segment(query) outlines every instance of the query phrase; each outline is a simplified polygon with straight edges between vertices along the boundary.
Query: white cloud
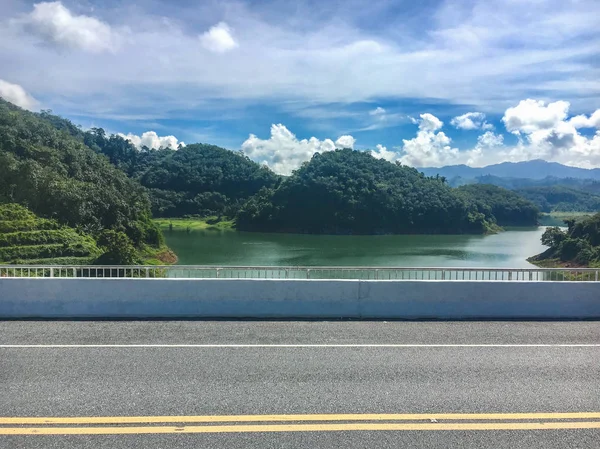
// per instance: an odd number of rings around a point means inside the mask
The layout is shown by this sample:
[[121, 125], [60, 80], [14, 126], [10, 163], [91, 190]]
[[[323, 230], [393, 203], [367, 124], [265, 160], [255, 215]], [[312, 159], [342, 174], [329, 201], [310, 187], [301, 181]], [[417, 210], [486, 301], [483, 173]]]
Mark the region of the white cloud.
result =
[[[402, 147], [396, 150], [389, 150], [386, 146], [379, 144], [369, 152], [373, 157], [391, 162], [399, 161], [403, 164], [418, 167], [437, 167], [447, 165], [465, 164], [471, 166], [484, 166], [505, 161], [516, 162], [537, 159], [559, 162], [568, 165], [586, 167], [600, 166], [600, 130], [593, 136], [587, 137], [578, 132], [577, 126], [594, 127], [598, 111], [589, 116], [583, 115], [568, 119], [567, 112], [570, 105], [566, 102], [556, 102], [548, 105], [532, 100], [526, 100], [506, 110], [504, 121], [513, 133], [518, 132], [519, 142], [513, 146], [505, 146], [504, 135], [488, 130], [478, 136], [475, 145], [468, 149], [459, 150], [452, 143], [452, 139], [442, 131], [444, 123], [431, 113], [421, 114], [419, 119], [411, 119], [419, 126], [416, 135], [413, 139], [404, 139]], [[242, 146], [243, 151], [254, 160], [268, 165], [279, 173], [288, 174], [304, 162], [309, 160], [315, 152], [329, 151], [343, 147], [353, 147], [354, 141], [353, 136], [343, 136], [334, 142], [330, 139], [320, 140], [315, 138], [300, 140], [283, 125], [272, 125], [270, 139], [262, 140], [251, 134]]]
[[597, 109], [589, 118], [585, 115], [579, 115], [571, 118], [569, 121], [575, 128], [596, 128], [600, 129], [600, 109]]
[[589, 137], [579, 133], [578, 128], [589, 127], [595, 127], [600, 116], [599, 110], [589, 116], [579, 115], [568, 120], [569, 102], [559, 101], [547, 104], [542, 101], [528, 99], [522, 101], [515, 107], [507, 108], [503, 120], [508, 131], [518, 135], [520, 140], [517, 145], [511, 147], [502, 145], [502, 141], [495, 141], [491, 138], [485, 141], [495, 144], [491, 152], [489, 147], [480, 157], [486, 164], [504, 161], [522, 161], [534, 159], [541, 159], [558, 162], [568, 165], [588, 168], [600, 166], [600, 130], [593, 136]]
[[27, 93], [20, 85], [11, 83], [0, 79], [0, 97], [22, 108], [32, 110], [37, 109], [38, 105], [37, 100]]
[[544, 101], [538, 101], [531, 99], [521, 100], [517, 107], [512, 107], [507, 109], [502, 120], [504, 123], [507, 131], [517, 134], [522, 133], [529, 134], [541, 130], [547, 130], [553, 128], [566, 119], [570, 105], [567, 101], [557, 101], [546, 105]]
[[179, 140], [174, 136], [158, 136], [155, 131], [146, 131], [141, 136], [130, 133], [126, 135], [121, 133], [117, 134], [130, 141], [139, 149], [145, 146], [151, 149], [170, 148], [176, 150], [180, 144], [185, 146], [184, 142]]
[[437, 117], [429, 113], [425, 113], [420, 115], [420, 120], [416, 119], [413, 121], [419, 125], [419, 129], [423, 131], [427, 131], [432, 132], [442, 128], [443, 124]]
[[453, 118], [450, 123], [455, 127], [459, 129], [470, 130], [474, 130], [478, 129], [489, 130], [493, 129], [493, 125], [485, 121], [486, 117], [484, 113], [478, 112], [469, 112], [462, 115]]
[[282, 124], [272, 124], [270, 139], [262, 140], [252, 133], [242, 145], [242, 151], [252, 159], [268, 166], [277, 173], [288, 175], [306, 161], [310, 160], [316, 152], [332, 151], [337, 148], [353, 148], [355, 140], [352, 136], [342, 136], [335, 141], [328, 139], [320, 140], [315, 137], [300, 140]]
[[372, 156], [378, 159], [383, 159], [390, 162], [393, 162], [399, 159], [399, 154], [396, 152], [388, 150], [387, 147], [380, 144], [376, 144], [376, 150], [371, 150], [370, 152]]
[[343, 135], [338, 138], [335, 142], [336, 149], [337, 148], [349, 148], [353, 149], [356, 141], [356, 139], [350, 135]]
[[500, 134], [496, 134], [490, 131], [488, 131], [478, 137], [476, 147], [484, 149], [487, 149], [502, 146], [504, 141], [504, 137]]
[[200, 40], [203, 47], [212, 52], [219, 53], [224, 53], [234, 49], [239, 45], [232, 36], [230, 27], [225, 22], [220, 22], [201, 35]]
[[458, 159], [460, 155], [458, 149], [451, 146], [451, 139], [442, 131], [436, 132], [443, 127], [443, 122], [433, 115], [429, 113], [420, 114], [420, 120], [414, 120], [419, 124], [419, 129], [415, 138], [411, 139], [403, 139], [402, 155], [399, 159], [403, 164], [417, 167], [430, 166], [436, 167], [455, 163]]
[[386, 114], [386, 110], [385, 109], [381, 107], [378, 107], [373, 110], [369, 111], [369, 115], [374, 116], [384, 115]]
[[109, 25], [93, 17], [82, 15], [75, 15], [59, 1], [55, 2], [44, 2], [35, 4], [32, 12], [16, 22], [25, 26], [30, 31], [47, 41], [60, 45], [92, 52], [99, 52], [116, 49], [117, 37]]

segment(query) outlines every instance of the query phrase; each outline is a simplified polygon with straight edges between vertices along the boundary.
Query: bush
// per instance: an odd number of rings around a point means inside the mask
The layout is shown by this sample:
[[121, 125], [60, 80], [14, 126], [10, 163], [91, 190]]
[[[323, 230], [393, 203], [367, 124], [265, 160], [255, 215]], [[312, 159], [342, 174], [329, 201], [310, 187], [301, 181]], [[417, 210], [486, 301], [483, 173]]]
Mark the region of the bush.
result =
[[567, 238], [560, 244], [560, 259], [563, 261], [577, 260], [579, 254], [585, 251], [587, 255], [582, 257], [587, 257], [588, 252], [592, 251], [591, 245], [586, 241], [582, 239], [576, 238]]
[[131, 241], [125, 233], [112, 230], [104, 230], [98, 239], [98, 244], [104, 252], [96, 261], [96, 264], [107, 265], [135, 265], [140, 263], [136, 250]]

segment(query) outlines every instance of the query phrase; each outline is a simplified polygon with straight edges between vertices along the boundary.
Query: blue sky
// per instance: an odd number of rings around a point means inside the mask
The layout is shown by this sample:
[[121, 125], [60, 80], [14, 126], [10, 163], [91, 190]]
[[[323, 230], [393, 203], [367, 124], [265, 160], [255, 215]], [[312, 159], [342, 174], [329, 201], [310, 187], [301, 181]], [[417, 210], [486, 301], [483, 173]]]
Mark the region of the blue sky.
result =
[[0, 96], [30, 109], [48, 108], [86, 127], [97, 126], [128, 136], [135, 144], [175, 145], [181, 142], [206, 142], [245, 152], [252, 158], [286, 174], [317, 151], [326, 151], [343, 145], [374, 152], [375, 156], [416, 166], [436, 166], [463, 163], [478, 166], [509, 160], [515, 161], [541, 158], [584, 167], [600, 166], [600, 2], [596, 0], [524, 0], [406, 1], [402, 0], [288, 1], [120, 1], [66, 0], [59, 2], [0, 0]]

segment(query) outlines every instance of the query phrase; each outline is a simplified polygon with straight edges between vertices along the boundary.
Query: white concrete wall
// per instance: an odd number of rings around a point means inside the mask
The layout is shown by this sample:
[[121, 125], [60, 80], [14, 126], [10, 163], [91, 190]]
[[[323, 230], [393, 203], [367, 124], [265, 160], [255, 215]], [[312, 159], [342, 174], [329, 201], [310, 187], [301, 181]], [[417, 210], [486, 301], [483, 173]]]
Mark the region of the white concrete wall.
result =
[[478, 318], [500, 319], [505, 318], [600, 318], [600, 283], [584, 282], [428, 281], [297, 280], [193, 279], [7, 279], [0, 279], [0, 318], [278, 318], [436, 318], [445, 319]]

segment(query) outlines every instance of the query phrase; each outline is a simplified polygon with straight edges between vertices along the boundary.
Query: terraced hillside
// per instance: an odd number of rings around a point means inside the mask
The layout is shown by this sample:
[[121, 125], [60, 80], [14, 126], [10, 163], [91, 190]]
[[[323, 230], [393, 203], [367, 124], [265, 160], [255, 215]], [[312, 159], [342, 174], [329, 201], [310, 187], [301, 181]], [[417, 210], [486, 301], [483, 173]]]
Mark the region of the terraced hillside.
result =
[[0, 204], [0, 263], [37, 264], [85, 264], [92, 263], [101, 253], [92, 237], [78, 233], [75, 229], [63, 226], [52, 220], [40, 218], [24, 207], [16, 204]]

